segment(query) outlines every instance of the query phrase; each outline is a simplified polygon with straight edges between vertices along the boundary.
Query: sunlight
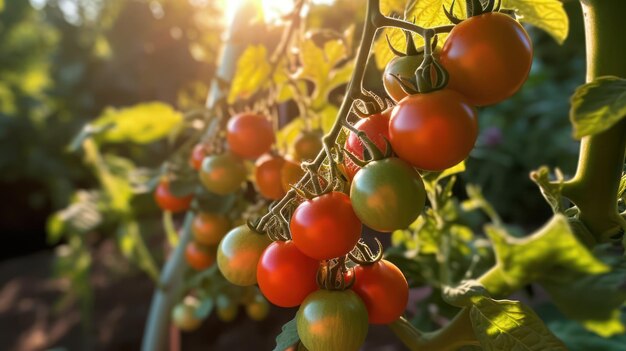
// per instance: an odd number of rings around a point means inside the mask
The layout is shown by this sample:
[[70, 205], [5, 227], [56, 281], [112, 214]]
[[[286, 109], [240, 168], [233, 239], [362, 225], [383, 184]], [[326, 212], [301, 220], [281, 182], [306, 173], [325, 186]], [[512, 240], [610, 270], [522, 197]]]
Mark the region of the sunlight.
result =
[[[294, 4], [294, 0], [221, 0], [222, 4], [225, 8], [225, 12], [227, 20], [230, 21], [233, 17], [237, 9], [244, 3], [255, 3], [262, 8], [264, 18], [266, 22], [273, 22], [279, 20], [281, 16], [290, 12], [293, 8]], [[319, 4], [330, 4], [334, 2], [334, 0], [313, 0], [312, 3]]]

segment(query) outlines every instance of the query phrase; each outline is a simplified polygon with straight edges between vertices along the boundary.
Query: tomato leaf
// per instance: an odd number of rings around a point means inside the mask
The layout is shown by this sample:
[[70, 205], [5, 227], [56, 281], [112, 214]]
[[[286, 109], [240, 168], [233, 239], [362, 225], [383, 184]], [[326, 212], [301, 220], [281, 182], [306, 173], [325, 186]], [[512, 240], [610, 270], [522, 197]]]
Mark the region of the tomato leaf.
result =
[[624, 334], [626, 331], [626, 327], [621, 320], [621, 313], [619, 309], [615, 309], [617, 310], [612, 311], [611, 315], [608, 319], [600, 321], [595, 320], [591, 320], [583, 321], [584, 328], [595, 333], [600, 336], [604, 338], [609, 338], [618, 335]]
[[227, 99], [229, 103], [233, 103], [239, 99], [246, 99], [250, 97], [266, 84], [271, 70], [267, 55], [267, 49], [262, 45], [252, 45], [247, 47], [240, 57], [237, 63], [237, 67], [232, 82], [231, 88]]
[[543, 196], [550, 206], [551, 206], [553, 213], [559, 213], [564, 211], [561, 194], [562, 190], [562, 186], [564, 179], [563, 175], [559, 169], [555, 169], [556, 181], [551, 180], [549, 168], [544, 166], [535, 171], [531, 172], [530, 179], [538, 185]]
[[567, 349], [563, 343], [549, 330], [533, 310], [518, 301], [502, 300], [496, 300], [482, 296], [474, 299], [474, 304], [470, 310], [470, 317], [474, 331], [484, 350], [488, 351], [505, 350], [519, 350], [538, 351], [549, 350], [554, 351]]
[[461, 307], [470, 306], [475, 297], [488, 296], [488, 293], [486, 289], [482, 284], [475, 280], [466, 280], [468, 281], [463, 281], [458, 285], [454, 287], [444, 286], [442, 293], [443, 300], [451, 305]]
[[276, 338], [276, 345], [273, 351], [283, 351], [297, 343], [300, 340], [297, 331], [296, 317], [290, 321], [284, 324], [281, 332]]
[[568, 35], [569, 27], [569, 20], [566, 11], [564, 10], [562, 1], [556, 0], [503, 0], [502, 7], [507, 8], [514, 9], [516, 14], [521, 22], [530, 24], [546, 32], [554, 38], [559, 44], [563, 44]]
[[608, 129], [617, 123], [626, 116], [626, 79], [610, 76], [604, 76], [579, 87], [574, 94], [571, 101], [570, 119], [574, 128], [574, 137], [579, 138], [600, 133]]

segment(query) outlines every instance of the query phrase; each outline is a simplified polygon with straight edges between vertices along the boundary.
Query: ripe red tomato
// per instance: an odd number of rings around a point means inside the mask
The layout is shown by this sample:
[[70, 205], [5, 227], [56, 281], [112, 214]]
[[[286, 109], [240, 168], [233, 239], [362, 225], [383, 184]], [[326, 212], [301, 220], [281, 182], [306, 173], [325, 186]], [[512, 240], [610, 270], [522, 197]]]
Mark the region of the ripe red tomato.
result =
[[187, 245], [185, 249], [185, 257], [187, 262], [189, 266], [199, 271], [203, 270], [209, 267], [213, 264], [215, 260], [214, 256], [209, 247], [203, 246], [191, 240]]
[[270, 150], [271, 146], [274, 142], [274, 133], [271, 122], [265, 116], [248, 113], [242, 113], [232, 117], [228, 122], [227, 127], [227, 141], [231, 151], [235, 154], [246, 159], [255, 159]]
[[224, 278], [233, 284], [240, 286], [249, 286], [257, 283], [256, 279], [257, 265], [262, 254], [266, 247], [272, 242], [267, 236], [259, 234], [253, 231], [246, 225], [242, 225], [231, 230], [221, 241], [218, 247], [217, 254], [217, 261], [218, 267]]
[[286, 159], [281, 170], [281, 184], [285, 193], [291, 189], [290, 185], [294, 185], [304, 176], [305, 172], [302, 169], [299, 163], [288, 159]]
[[357, 266], [354, 268], [355, 280], [352, 288], [361, 298], [365, 304], [368, 312], [369, 322], [372, 324], [388, 324], [396, 320], [402, 315], [406, 308], [408, 301], [409, 290], [407, 281], [400, 269], [392, 263], [386, 260], [381, 260], [371, 265], [363, 266]]
[[218, 195], [226, 195], [239, 190], [246, 179], [247, 173], [245, 166], [241, 159], [229, 153], [214, 155], [205, 158], [203, 162], [199, 175], [200, 180], [206, 189]]
[[280, 200], [285, 194], [282, 184], [282, 178], [281, 173], [283, 166], [285, 163], [285, 159], [280, 156], [270, 155], [272, 154], [266, 154], [257, 160], [256, 164], [255, 175], [256, 184], [260, 194], [266, 198], [273, 200]]
[[154, 198], [158, 206], [164, 211], [169, 211], [174, 213], [186, 211], [190, 206], [193, 199], [193, 194], [188, 195], [183, 197], [178, 197], [172, 194], [169, 189], [169, 181], [164, 180], [159, 183], [156, 189], [154, 194]]
[[200, 244], [212, 246], [217, 245], [226, 233], [228, 232], [231, 227], [230, 221], [225, 216], [209, 213], [198, 213], [194, 218], [191, 229], [195, 240]]
[[294, 152], [297, 159], [301, 161], [312, 160], [316, 158], [316, 157], [323, 147], [322, 140], [322, 133], [315, 131], [308, 131], [302, 133], [296, 137], [294, 144]]
[[340, 192], [332, 192], [301, 203], [295, 210], [290, 221], [290, 228], [293, 241], [300, 251], [312, 258], [319, 260], [325, 260], [343, 256], [353, 249], [360, 237], [362, 224], [357, 217], [352, 207], [349, 196]]
[[202, 163], [207, 153], [205, 144], [198, 144], [193, 147], [190, 157], [189, 161], [189, 165], [196, 170], [200, 170]]
[[[390, 140], [389, 129], [389, 120], [391, 112], [391, 108], [379, 114], [375, 114], [365, 119], [360, 120], [353, 126], [357, 129], [366, 133], [366, 134], [384, 154], [386, 150], [386, 144], [385, 139]], [[364, 159], [364, 154], [365, 148], [363, 144], [355, 133], [350, 133], [345, 144], [345, 149], [355, 155], [360, 159]], [[348, 176], [351, 180], [360, 168], [346, 156], [344, 160], [345, 169]]]
[[303, 254], [295, 245], [292, 241], [283, 242], [277, 241], [268, 246], [260, 258], [257, 269], [257, 279], [260, 290], [267, 299], [272, 303], [281, 307], [293, 307], [297, 306], [312, 292], [318, 289], [316, 279], [319, 262]]
[[505, 14], [494, 12], [468, 18], [455, 26], [449, 35], [443, 47], [441, 55], [441, 63], [449, 74], [449, 80], [448, 87], [459, 92], [466, 97], [471, 104], [479, 106], [495, 104], [513, 95], [522, 85], [525, 81], [531, 68], [533, 52], [532, 43], [526, 31], [516, 20]]
[[419, 169], [431, 171], [440, 171], [453, 166], [464, 160], [468, 156], [474, 145], [478, 134], [477, 113], [473, 106], [468, 103], [466, 99], [457, 92], [448, 89], [444, 89], [424, 94], [417, 94], [409, 96], [396, 105], [392, 111], [389, 127], [391, 145], [398, 156]]

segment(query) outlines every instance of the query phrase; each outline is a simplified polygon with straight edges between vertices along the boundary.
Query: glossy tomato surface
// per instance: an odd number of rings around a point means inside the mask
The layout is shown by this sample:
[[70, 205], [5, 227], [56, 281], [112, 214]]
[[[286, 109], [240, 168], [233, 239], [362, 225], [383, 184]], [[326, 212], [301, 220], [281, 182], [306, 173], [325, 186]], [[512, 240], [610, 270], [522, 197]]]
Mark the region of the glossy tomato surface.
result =
[[232, 227], [229, 219], [222, 215], [209, 213], [199, 213], [196, 214], [192, 223], [192, 231], [195, 241], [204, 245], [214, 246], [219, 244], [220, 241], [229, 230]]
[[227, 140], [230, 150], [236, 155], [245, 159], [255, 159], [269, 151], [275, 139], [271, 121], [264, 116], [250, 113], [242, 113], [232, 117], [228, 122], [227, 127]]
[[225, 153], [218, 155], [213, 155], [205, 158], [202, 164], [201, 170], [199, 174], [200, 179], [205, 188], [209, 191], [219, 195], [226, 195], [234, 192], [240, 189], [246, 179], [246, 169], [241, 159], [229, 153]]
[[190, 206], [193, 199], [193, 194], [181, 197], [178, 197], [171, 193], [168, 181], [161, 181], [157, 187], [155, 191], [154, 196], [155, 201], [160, 208], [164, 211], [169, 211], [175, 213], [186, 211]]
[[256, 162], [255, 175], [255, 180], [257, 188], [260, 194], [267, 199], [278, 200], [282, 198], [285, 194], [282, 183], [282, 177], [281, 172], [285, 163], [285, 159], [277, 155], [266, 154], [260, 157]]
[[256, 284], [256, 275], [257, 265], [262, 254], [266, 247], [271, 244], [271, 240], [267, 236], [259, 234], [250, 229], [247, 225], [242, 225], [231, 230], [221, 241], [218, 247], [217, 256], [217, 262], [219, 270], [227, 280], [233, 284], [240, 286], [248, 286]]
[[409, 290], [407, 281], [400, 269], [392, 263], [386, 260], [381, 260], [371, 265], [363, 266], [356, 266], [354, 269], [355, 282], [352, 288], [361, 298], [364, 302], [368, 312], [369, 320], [370, 324], [388, 324], [393, 322], [399, 318], [405, 311], [408, 301]]
[[[365, 119], [360, 120], [353, 125], [357, 130], [365, 132], [368, 138], [385, 154], [387, 145], [385, 140], [390, 140], [389, 129], [389, 123], [391, 110], [387, 110], [381, 113], [373, 115]], [[364, 144], [361, 141], [356, 134], [351, 132], [348, 137], [345, 144], [345, 149], [363, 161], [366, 153]], [[348, 176], [351, 180], [360, 168], [346, 156], [344, 160], [345, 169]]]

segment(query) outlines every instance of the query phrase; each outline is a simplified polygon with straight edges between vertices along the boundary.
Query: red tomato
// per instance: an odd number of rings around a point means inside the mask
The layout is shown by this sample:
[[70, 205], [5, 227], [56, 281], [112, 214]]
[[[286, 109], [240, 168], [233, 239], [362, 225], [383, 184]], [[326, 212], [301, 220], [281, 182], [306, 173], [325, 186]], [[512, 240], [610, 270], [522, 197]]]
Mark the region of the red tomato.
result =
[[186, 211], [190, 206], [193, 199], [193, 194], [188, 195], [183, 197], [177, 197], [170, 192], [169, 187], [169, 182], [166, 180], [160, 182], [156, 189], [154, 194], [154, 198], [158, 206], [164, 211], [169, 211], [174, 213]]
[[248, 113], [243, 113], [232, 117], [228, 122], [227, 127], [227, 141], [231, 151], [235, 154], [243, 158], [250, 159], [255, 159], [269, 151], [274, 141], [274, 133], [271, 122], [264, 116]]
[[416, 94], [407, 97], [394, 107], [391, 116], [389, 127], [391, 145], [398, 156], [419, 169], [431, 171], [440, 171], [453, 166], [464, 160], [469, 154], [473, 147], [477, 137], [478, 130], [476, 110], [457, 92], [448, 89], [444, 89], [424, 94]]
[[512, 96], [524, 83], [529, 73], [532, 62], [533, 50], [531, 41], [526, 31], [517, 21], [505, 14], [494, 12], [468, 18], [453, 28], [444, 44], [440, 58], [440, 62], [449, 74], [448, 88], [455, 90], [464, 95], [471, 104], [479, 106], [495, 104]]
[[302, 132], [296, 139], [294, 143], [294, 151], [296, 158], [302, 161], [310, 160], [314, 160], [323, 147], [322, 138], [323, 136], [321, 132], [317, 131], [309, 131], [305, 132]]
[[[389, 140], [389, 117], [391, 113], [391, 108], [379, 114], [375, 114], [365, 119], [360, 120], [353, 126], [360, 131], [364, 131], [367, 135], [383, 153], [386, 151], [386, 144], [385, 139]], [[345, 144], [345, 149], [359, 158], [363, 160], [365, 147], [361, 141], [355, 133], [350, 133]], [[348, 176], [351, 180], [360, 168], [346, 156], [344, 160], [345, 169]]]
[[214, 255], [212, 253], [209, 247], [202, 246], [195, 242], [191, 240], [187, 245], [185, 249], [185, 257], [187, 262], [189, 266], [199, 271], [203, 270], [211, 266], [215, 261]]
[[256, 184], [260, 194], [266, 198], [273, 200], [280, 200], [285, 194], [282, 184], [282, 178], [281, 173], [283, 166], [285, 163], [285, 159], [280, 156], [276, 156], [267, 154], [257, 160], [256, 164], [255, 175]]
[[284, 191], [286, 192], [291, 189], [290, 185], [295, 185], [303, 177], [305, 173], [302, 169], [299, 163], [293, 161], [288, 159], [286, 159], [281, 170], [281, 183]]
[[301, 203], [295, 210], [290, 221], [290, 228], [293, 241], [300, 251], [310, 257], [320, 260], [330, 259], [343, 256], [353, 249], [360, 237], [362, 224], [357, 217], [352, 207], [349, 196], [340, 192], [332, 192]]
[[224, 236], [231, 228], [231, 223], [225, 216], [209, 213], [198, 213], [194, 218], [192, 225], [192, 233], [196, 241], [204, 245], [217, 245]]
[[197, 144], [192, 150], [189, 161], [189, 165], [196, 170], [200, 170], [202, 163], [207, 153], [206, 148], [206, 146], [202, 144]]
[[257, 279], [260, 290], [267, 299], [272, 303], [281, 307], [294, 307], [299, 305], [309, 294], [318, 289], [316, 279], [319, 262], [303, 254], [295, 245], [292, 241], [283, 242], [277, 241], [268, 246], [262, 254], [257, 267]]
[[396, 320], [402, 315], [406, 308], [409, 293], [407, 281], [400, 269], [392, 263], [386, 260], [381, 260], [371, 265], [363, 266], [356, 266], [354, 269], [355, 280], [352, 288], [361, 298], [365, 304], [368, 312], [369, 322], [372, 324], [388, 324]]

